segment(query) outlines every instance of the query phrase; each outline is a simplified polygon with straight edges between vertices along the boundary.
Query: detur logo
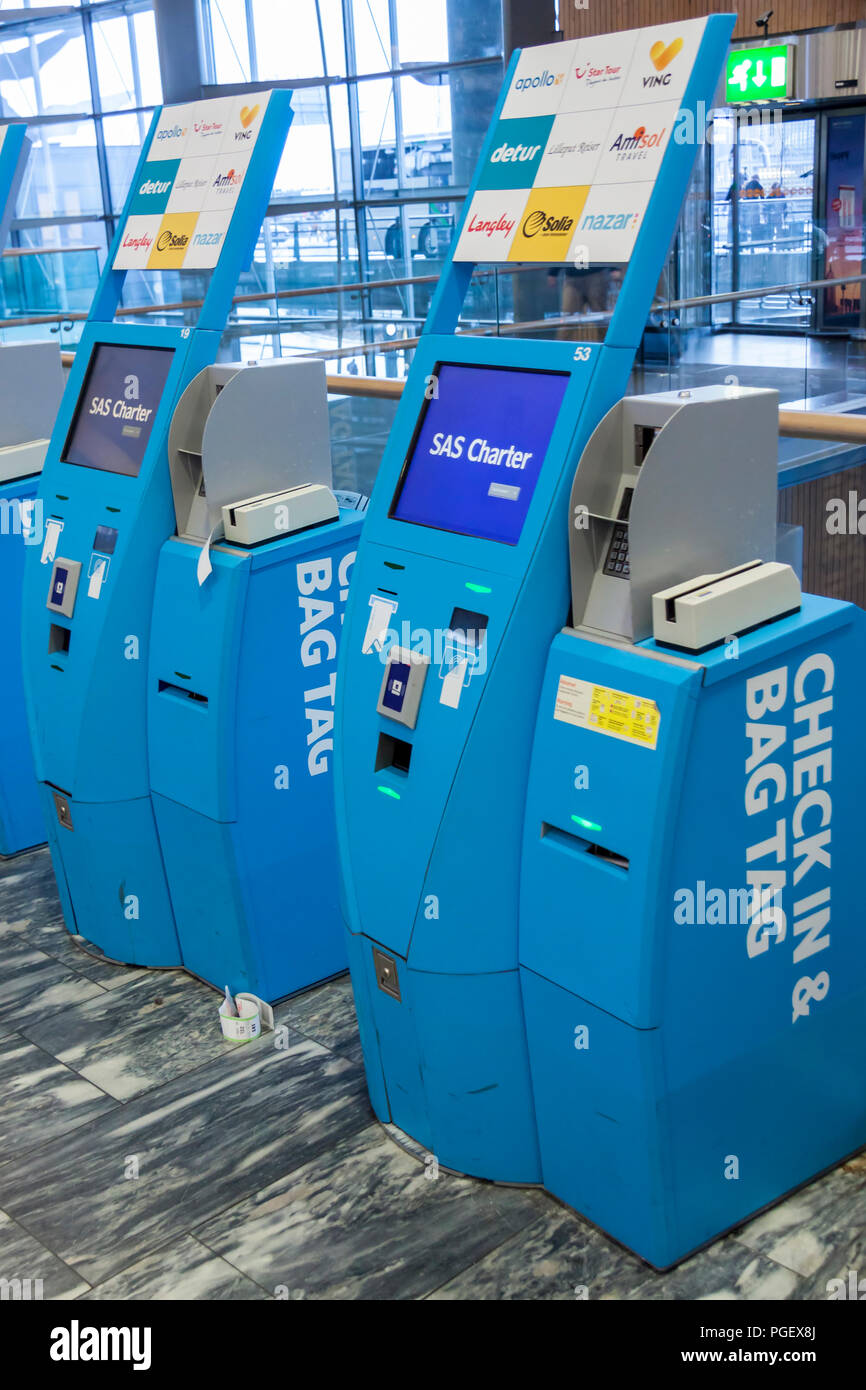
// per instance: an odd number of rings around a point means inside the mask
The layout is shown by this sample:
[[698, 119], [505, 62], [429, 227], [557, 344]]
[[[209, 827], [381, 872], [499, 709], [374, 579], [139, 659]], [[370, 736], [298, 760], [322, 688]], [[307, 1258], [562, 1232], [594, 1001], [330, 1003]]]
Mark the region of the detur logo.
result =
[[161, 181], [146, 179], [141, 185], [138, 191], [140, 196], [147, 196], [160, 195], [166, 193], [171, 187], [171, 181]]
[[569, 233], [574, 224], [574, 219], [566, 214], [559, 217], [549, 216], [545, 211], [537, 209], [530, 213], [526, 218], [521, 229], [524, 237], [530, 238], [542, 233], [546, 235], [563, 236]]
[[652, 150], [659, 146], [666, 131], [664, 127], [658, 132], [648, 133], [645, 126], [639, 126], [632, 135], [618, 134], [610, 147], [610, 152], [616, 152], [617, 158], [630, 160], [643, 158]]
[[661, 39], [652, 44], [648, 54], [657, 73], [646, 76], [643, 80], [643, 88], [663, 86], [670, 84], [671, 74], [664, 71], [683, 48], [683, 38], [677, 37], [666, 45]]
[[555, 74], [546, 69], [542, 74], [531, 77], [518, 78], [515, 83], [514, 90], [518, 91], [544, 89], [561, 84], [564, 78], [564, 73]]

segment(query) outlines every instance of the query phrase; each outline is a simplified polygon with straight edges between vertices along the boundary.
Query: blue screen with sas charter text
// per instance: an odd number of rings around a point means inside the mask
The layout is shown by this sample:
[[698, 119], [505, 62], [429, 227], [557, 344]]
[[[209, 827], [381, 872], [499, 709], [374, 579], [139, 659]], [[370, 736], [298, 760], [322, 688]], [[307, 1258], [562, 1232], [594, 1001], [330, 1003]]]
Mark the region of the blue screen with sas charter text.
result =
[[568, 383], [568, 374], [443, 364], [434, 376], [436, 394], [430, 399], [390, 513], [396, 519], [512, 545], [517, 545]]

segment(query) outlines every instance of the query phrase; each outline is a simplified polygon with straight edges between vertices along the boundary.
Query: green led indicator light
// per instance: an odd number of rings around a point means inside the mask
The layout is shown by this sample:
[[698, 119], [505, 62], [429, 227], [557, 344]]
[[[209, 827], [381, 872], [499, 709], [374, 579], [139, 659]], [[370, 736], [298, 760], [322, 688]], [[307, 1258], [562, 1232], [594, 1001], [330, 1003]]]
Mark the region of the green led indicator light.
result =
[[391, 788], [380, 784], [377, 789], [383, 794], [394, 799], [401, 799], [399, 793]]
[[577, 815], [572, 814], [571, 819], [582, 828], [596, 832], [600, 832], [602, 828], [600, 824], [596, 823]]
[[492, 593], [492, 589], [490, 587], [467, 581], [464, 587], [473, 592], [483, 594], [488, 594]]

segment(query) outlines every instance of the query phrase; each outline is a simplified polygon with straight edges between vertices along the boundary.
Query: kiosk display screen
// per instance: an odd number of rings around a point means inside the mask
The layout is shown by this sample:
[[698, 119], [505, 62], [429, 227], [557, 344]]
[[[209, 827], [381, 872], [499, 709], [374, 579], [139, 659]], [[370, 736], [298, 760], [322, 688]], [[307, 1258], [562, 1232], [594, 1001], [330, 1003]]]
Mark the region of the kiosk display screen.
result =
[[138, 476], [173, 358], [173, 350], [102, 342], [96, 346], [90, 360], [74, 418], [61, 458], [63, 462], [132, 477]]
[[511, 545], [517, 545], [569, 380], [568, 374], [508, 368], [442, 364], [436, 370], [437, 393], [428, 403], [422, 415], [389, 513], [394, 519]]

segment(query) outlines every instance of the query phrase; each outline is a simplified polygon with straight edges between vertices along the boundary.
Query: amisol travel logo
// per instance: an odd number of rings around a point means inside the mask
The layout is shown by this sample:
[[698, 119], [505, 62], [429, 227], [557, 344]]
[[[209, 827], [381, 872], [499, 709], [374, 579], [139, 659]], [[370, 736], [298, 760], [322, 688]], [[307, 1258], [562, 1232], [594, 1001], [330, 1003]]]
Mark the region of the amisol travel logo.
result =
[[666, 128], [652, 129], [640, 123], [631, 133], [620, 131], [615, 134], [609, 146], [609, 152], [617, 161], [630, 162], [644, 160], [655, 151], [660, 149], [667, 133]]

